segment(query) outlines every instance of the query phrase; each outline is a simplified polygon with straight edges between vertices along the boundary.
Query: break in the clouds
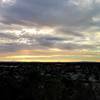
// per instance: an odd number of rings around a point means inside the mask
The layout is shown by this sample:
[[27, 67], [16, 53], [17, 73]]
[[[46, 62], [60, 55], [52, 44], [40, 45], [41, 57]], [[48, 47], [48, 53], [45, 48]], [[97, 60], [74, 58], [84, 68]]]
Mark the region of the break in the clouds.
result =
[[78, 51], [99, 52], [100, 50], [100, 4], [100, 0], [0, 0], [0, 54], [4, 54], [20, 52], [18, 51], [23, 50], [30, 50], [28, 51], [37, 50], [44, 50], [44, 52], [49, 50], [53, 51], [57, 50], [64, 51], [71, 51], [75, 52]]

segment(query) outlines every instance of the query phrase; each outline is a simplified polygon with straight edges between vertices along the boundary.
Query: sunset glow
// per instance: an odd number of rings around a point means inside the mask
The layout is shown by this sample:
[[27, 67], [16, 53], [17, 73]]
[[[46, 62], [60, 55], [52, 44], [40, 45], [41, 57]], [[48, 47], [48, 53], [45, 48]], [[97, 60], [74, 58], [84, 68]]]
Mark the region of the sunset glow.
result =
[[99, 28], [100, 22], [100, 11], [99, 13], [100, 6], [100, 2], [97, 0], [0, 0], [0, 61], [23, 61], [28, 62], [32, 61], [47, 62], [70, 62], [83, 61], [87, 61], [100, 62], [100, 26]]

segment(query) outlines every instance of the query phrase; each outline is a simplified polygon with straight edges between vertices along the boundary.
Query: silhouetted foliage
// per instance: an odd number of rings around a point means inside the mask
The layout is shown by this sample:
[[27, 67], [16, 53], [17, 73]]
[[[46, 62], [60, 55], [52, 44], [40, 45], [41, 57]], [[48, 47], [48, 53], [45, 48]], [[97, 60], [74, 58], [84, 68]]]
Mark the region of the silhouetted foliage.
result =
[[98, 63], [0, 63], [0, 100], [43, 100], [100, 100], [100, 64]]

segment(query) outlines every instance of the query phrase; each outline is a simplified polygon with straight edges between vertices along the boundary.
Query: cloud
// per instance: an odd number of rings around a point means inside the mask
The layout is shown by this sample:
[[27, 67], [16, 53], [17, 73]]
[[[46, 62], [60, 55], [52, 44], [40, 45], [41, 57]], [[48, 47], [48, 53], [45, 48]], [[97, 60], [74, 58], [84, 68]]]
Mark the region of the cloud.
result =
[[[93, 50], [99, 48], [99, 44], [98, 40], [100, 40], [91, 32], [99, 32], [99, 29], [100, 21], [97, 20], [100, 18], [100, 11], [99, 13], [100, 7], [100, 2], [97, 0], [48, 0], [18, 0], [14, 1], [11, 5], [9, 4], [13, 1], [2, 3], [2, 0], [0, 2], [0, 39], [3, 38], [3, 41], [6, 41], [6, 43], [0, 43], [0, 52], [14, 52], [18, 50], [29, 49], [29, 50], [34, 49], [42, 49], [57, 48], [63, 50], [81, 50], [85, 49], [88, 50], [92, 49]], [[34, 32], [31, 32], [27, 30], [35, 28], [41, 31], [43, 27], [48, 27], [53, 29], [55, 31], [47, 33], [45, 31], [36, 35]], [[13, 41], [7, 44], [8, 40], [9, 40]], [[95, 39], [91, 38], [91, 36], [95, 36]], [[28, 31], [27, 32], [22, 30], [26, 30]], [[21, 35], [16, 35], [19, 34]]]
[[[76, 1], [77, 4], [77, 1], [80, 3], [80, 1], [79, 0], [75, 0], [71, 0], [72, 1], [71, 3], [70, 0], [52, 0], [51, 1], [49, 0], [29, 0], [31, 1], [25, 0], [16, 0], [16, 3], [14, 5], [7, 7], [6, 6], [2, 8], [1, 12], [3, 17], [5, 18], [4, 22], [10, 24], [16, 24], [20, 23], [24, 24], [25, 21], [33, 22], [33, 24], [46, 25], [59, 25], [57, 26], [64, 25], [70, 26], [82, 24], [85, 21], [85, 23], [88, 19], [87, 18], [88, 16], [87, 12], [89, 11], [82, 10], [84, 9], [80, 10], [81, 6], [76, 6], [75, 7], [74, 3], [72, 3]], [[83, 5], [87, 4], [88, 3], [86, 3], [82, 2]], [[85, 6], [87, 7], [89, 5]], [[84, 1], [86, 2], [86, 0]], [[79, 4], [80, 5], [82, 4], [80, 4]], [[85, 20], [84, 19], [85, 17]]]
[[[89, 50], [93, 49], [92, 50], [96, 49], [99, 45], [93, 45], [93, 42], [91, 45], [91, 43], [89, 44], [87, 40], [87, 43], [85, 39], [86, 44], [85, 42], [84, 44], [84, 38], [83, 40], [79, 38], [80, 39], [75, 40], [76, 38], [73, 40], [71, 40], [75, 37], [61, 37], [53, 35], [45, 35], [47, 34], [41, 35], [43, 34], [38, 35], [32, 34], [33, 35], [28, 34], [24, 35], [26, 34], [20, 35], [22, 36], [15, 37], [15, 35], [12, 35], [8, 34], [10, 35], [4, 34], [3, 33], [1, 34], [0, 35], [3, 39], [4, 37], [5, 42], [7, 40], [11, 40], [11, 42], [1, 43], [0, 44], [0, 52], [15, 52], [21, 50], [36, 50], [38, 49], [43, 50], [47, 50], [53, 48], [55, 48], [61, 50], [82, 50], [87, 49], [85, 50]], [[77, 40], [81, 40], [79, 41]]]
[[0, 39], [4, 39], [2, 38], [9, 39], [14, 39], [12, 40], [17, 39], [17, 36], [13, 35], [14, 34], [4, 33], [0, 33]]

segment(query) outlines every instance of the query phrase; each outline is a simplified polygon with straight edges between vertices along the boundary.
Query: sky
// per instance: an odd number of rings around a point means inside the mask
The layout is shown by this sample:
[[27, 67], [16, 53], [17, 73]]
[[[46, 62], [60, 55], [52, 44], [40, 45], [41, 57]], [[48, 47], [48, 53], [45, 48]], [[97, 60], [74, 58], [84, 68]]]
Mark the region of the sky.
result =
[[100, 62], [100, 0], [0, 0], [0, 61], [24, 61], [28, 62], [32, 61], [47, 62], [66, 62], [87, 61], [93, 61]]

